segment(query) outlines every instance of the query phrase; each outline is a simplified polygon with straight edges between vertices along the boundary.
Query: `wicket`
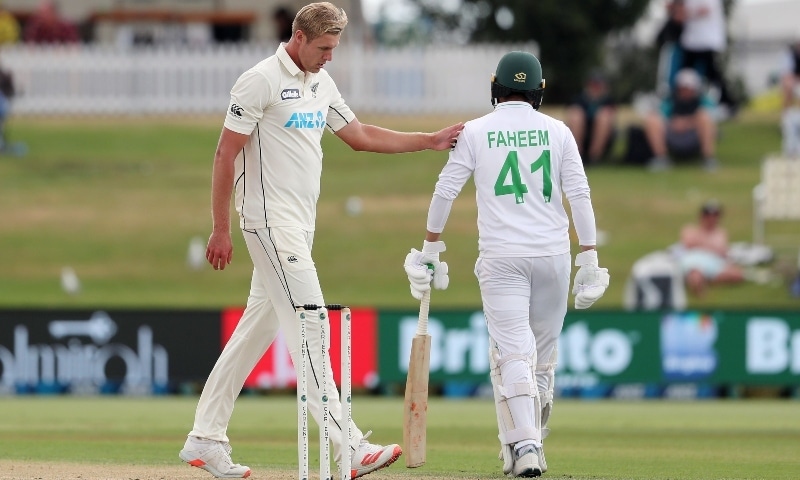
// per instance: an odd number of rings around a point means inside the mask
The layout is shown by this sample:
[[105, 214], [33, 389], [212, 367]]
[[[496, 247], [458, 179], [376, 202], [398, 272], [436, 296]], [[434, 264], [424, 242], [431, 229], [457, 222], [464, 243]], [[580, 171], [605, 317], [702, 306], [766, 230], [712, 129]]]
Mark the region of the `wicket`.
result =
[[330, 469], [329, 413], [328, 400], [329, 384], [335, 384], [332, 378], [328, 379], [328, 342], [326, 332], [328, 321], [328, 310], [341, 310], [341, 392], [342, 416], [339, 422], [342, 428], [341, 439], [340, 480], [351, 480], [351, 467], [350, 446], [352, 438], [351, 428], [352, 412], [351, 392], [352, 388], [351, 316], [350, 307], [334, 304], [330, 304], [322, 306], [310, 304], [296, 306], [300, 341], [300, 361], [297, 385], [298, 415], [298, 438], [299, 480], [309, 480], [308, 405], [308, 374], [307, 370], [308, 352], [305, 310], [319, 310], [320, 340], [322, 355], [320, 387], [321, 423], [319, 427], [320, 437], [320, 480], [332, 480]]

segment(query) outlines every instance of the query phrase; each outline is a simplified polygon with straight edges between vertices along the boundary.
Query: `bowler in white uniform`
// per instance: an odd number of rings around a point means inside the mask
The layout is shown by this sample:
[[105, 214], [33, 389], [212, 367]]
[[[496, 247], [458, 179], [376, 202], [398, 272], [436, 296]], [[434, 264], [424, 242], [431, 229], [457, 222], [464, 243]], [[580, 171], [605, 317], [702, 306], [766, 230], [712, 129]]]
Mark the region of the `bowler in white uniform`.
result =
[[[232, 462], [227, 427], [237, 398], [246, 378], [281, 330], [295, 366], [301, 349], [295, 314], [295, 305], [325, 304], [312, 255], [317, 201], [319, 196], [323, 154], [320, 142], [326, 127], [355, 150], [388, 153], [449, 149], [464, 126], [460, 123], [434, 133], [404, 133], [360, 123], [345, 102], [330, 75], [322, 68], [332, 57], [348, 20], [344, 11], [325, 1], [304, 6], [294, 18], [291, 41], [278, 47], [277, 52], [241, 75], [231, 90], [231, 99], [214, 159], [212, 182], [212, 230], [205, 255], [215, 270], [223, 270], [232, 260], [230, 201], [235, 187], [234, 205], [254, 268], [247, 306], [242, 317], [209, 376], [198, 403], [193, 426], [179, 457], [219, 478], [247, 478], [252, 469]], [[369, 443], [354, 423], [352, 445], [340, 445], [341, 402], [335, 388], [329, 397], [331, 439], [337, 463], [343, 455], [351, 455], [353, 479], [392, 464], [402, 453], [398, 444], [383, 446]], [[322, 363], [319, 314], [307, 310], [309, 409], [317, 423], [322, 418], [317, 371]], [[328, 378], [333, 378], [329, 357], [326, 362]]]

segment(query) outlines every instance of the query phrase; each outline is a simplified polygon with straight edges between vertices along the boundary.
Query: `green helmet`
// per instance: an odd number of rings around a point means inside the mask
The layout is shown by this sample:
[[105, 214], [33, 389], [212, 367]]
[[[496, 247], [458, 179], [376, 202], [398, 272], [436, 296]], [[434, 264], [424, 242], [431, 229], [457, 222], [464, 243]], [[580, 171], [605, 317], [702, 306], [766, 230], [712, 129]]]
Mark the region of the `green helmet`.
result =
[[542, 75], [542, 68], [538, 59], [530, 53], [519, 51], [512, 51], [503, 56], [497, 66], [496, 72], [492, 77], [491, 89], [492, 97], [492, 104], [496, 105], [498, 98], [506, 97], [512, 94], [522, 94], [531, 102], [534, 109], [538, 109], [541, 104], [545, 81]]

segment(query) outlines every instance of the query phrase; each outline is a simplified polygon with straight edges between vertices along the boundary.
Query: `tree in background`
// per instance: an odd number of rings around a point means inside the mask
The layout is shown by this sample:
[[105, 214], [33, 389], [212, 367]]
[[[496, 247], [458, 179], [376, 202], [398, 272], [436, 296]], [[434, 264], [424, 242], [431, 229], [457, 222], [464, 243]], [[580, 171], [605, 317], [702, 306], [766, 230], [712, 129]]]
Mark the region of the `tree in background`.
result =
[[582, 84], [590, 69], [605, 63], [603, 56], [607, 35], [632, 27], [642, 16], [650, 4], [649, 0], [432, 0], [410, 0], [418, 6], [425, 21], [433, 23], [434, 41], [441, 40], [476, 42], [522, 42], [535, 41], [539, 46], [539, 57], [543, 65], [547, 82], [546, 97], [554, 102], [564, 102], [581, 89]]

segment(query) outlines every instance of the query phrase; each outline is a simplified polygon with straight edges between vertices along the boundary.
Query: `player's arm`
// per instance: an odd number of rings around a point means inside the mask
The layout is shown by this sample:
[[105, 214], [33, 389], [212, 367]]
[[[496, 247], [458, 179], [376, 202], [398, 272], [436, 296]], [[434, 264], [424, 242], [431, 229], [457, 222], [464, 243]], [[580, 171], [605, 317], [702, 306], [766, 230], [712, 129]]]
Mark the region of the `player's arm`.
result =
[[404, 268], [409, 279], [412, 296], [418, 300], [422, 298], [423, 293], [433, 287], [439, 289], [446, 289], [449, 284], [449, 269], [447, 263], [439, 261], [439, 253], [446, 251], [445, 243], [439, 240], [451, 208], [453, 200], [434, 193], [429, 209], [426, 234], [421, 251], [414, 248], [407, 254], [404, 264]]
[[378, 153], [397, 153], [412, 152], [430, 149], [435, 150], [443, 150], [451, 148], [463, 127], [462, 123], [455, 124], [438, 131], [430, 133], [416, 132], [400, 132], [373, 125], [360, 123], [356, 117], [351, 122], [334, 133], [355, 151], [366, 151]]
[[567, 131], [564, 138], [563, 149], [561, 182], [563, 190], [570, 204], [573, 222], [579, 241], [581, 252], [575, 256], [575, 265], [579, 267], [574, 278], [572, 292], [575, 296], [575, 308], [584, 309], [589, 307], [602, 297], [609, 283], [610, 277], [606, 268], [600, 268], [598, 264], [598, 257], [596, 249], [596, 230], [595, 217], [591, 201], [589, 185], [578, 150], [577, 145], [571, 132]]
[[448, 218], [453, 202], [475, 170], [476, 162], [469, 136], [469, 131], [465, 130], [460, 136], [458, 142], [448, 156], [448, 160], [440, 174], [434, 188], [434, 193], [429, 207], [426, 224], [426, 242], [438, 241], [440, 235], [443, 231]]
[[207, 245], [206, 258], [215, 270], [222, 270], [232, 261], [232, 254], [230, 204], [233, 188], [234, 162], [237, 155], [244, 147], [249, 136], [235, 132], [223, 127], [215, 154], [212, 175], [212, 191], [211, 196], [213, 229]]
[[441, 233], [437, 233], [428, 231], [426, 231], [425, 241], [431, 242], [435, 242], [439, 240]]
[[591, 200], [590, 189], [581, 158], [574, 138], [570, 132], [566, 132], [563, 147], [561, 184], [570, 206], [573, 224], [577, 234], [581, 251], [592, 249], [596, 246], [596, 230], [595, 217]]
[[[468, 139], [462, 139], [451, 152], [447, 163], [440, 174], [436, 184], [428, 212], [426, 224], [426, 233], [422, 250], [412, 249], [405, 259], [404, 268], [409, 279], [412, 296], [417, 299], [421, 299], [424, 292], [430, 289], [431, 285], [438, 289], [446, 289], [449, 284], [449, 268], [446, 262], [440, 262], [438, 255], [446, 249], [444, 242], [439, 240], [441, 234], [444, 229], [453, 202], [474, 170], [475, 162], [468, 144]], [[428, 268], [433, 265], [433, 272]], [[462, 137], [468, 135], [463, 132]]]
[[610, 278], [607, 268], [600, 268], [596, 248], [596, 232], [595, 217], [589, 194], [588, 181], [585, 188], [575, 189], [567, 197], [570, 203], [573, 223], [579, 239], [580, 251], [575, 257], [575, 265], [579, 267], [574, 278], [572, 292], [575, 296], [575, 308], [580, 309], [588, 308], [603, 296], [609, 284]]

